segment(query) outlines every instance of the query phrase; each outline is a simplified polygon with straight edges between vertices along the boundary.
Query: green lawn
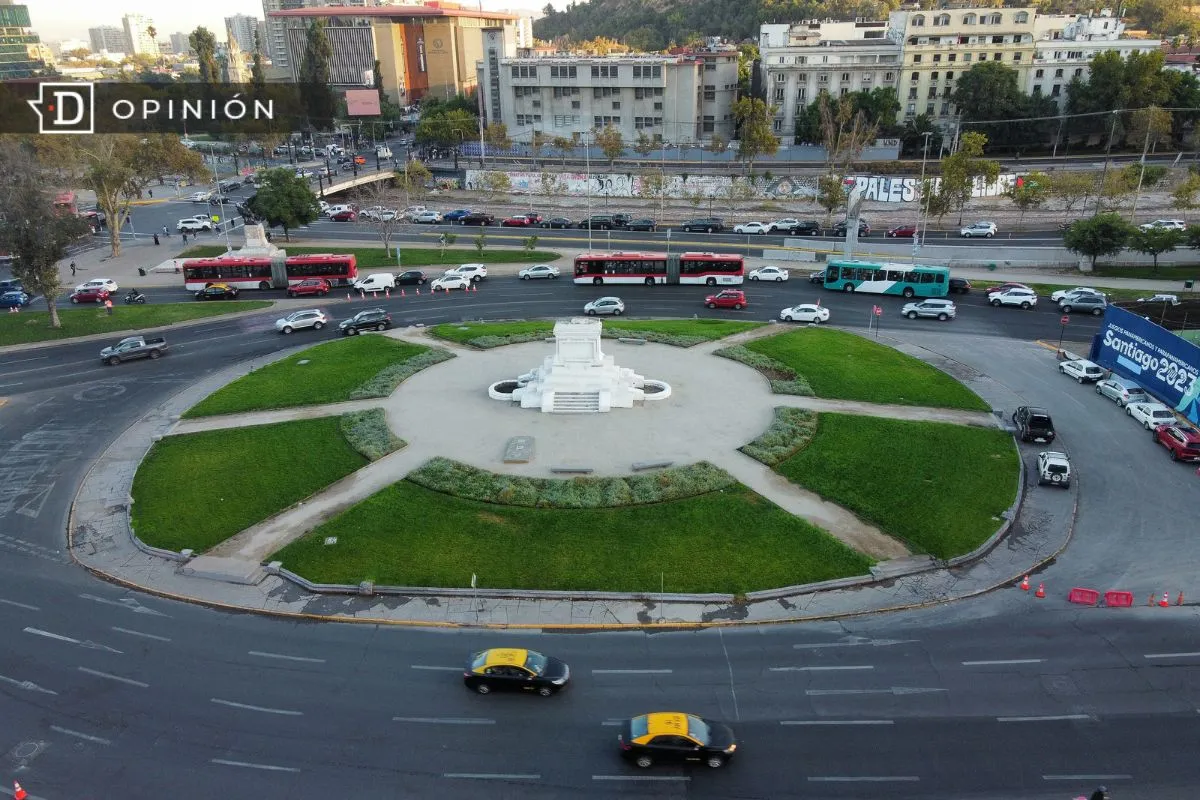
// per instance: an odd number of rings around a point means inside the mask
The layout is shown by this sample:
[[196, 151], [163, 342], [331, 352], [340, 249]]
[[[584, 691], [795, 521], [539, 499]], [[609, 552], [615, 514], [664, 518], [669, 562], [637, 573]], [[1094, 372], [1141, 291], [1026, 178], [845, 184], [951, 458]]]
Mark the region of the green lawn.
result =
[[190, 418], [347, 401], [355, 390], [388, 367], [427, 352], [429, 348], [374, 335], [348, 337], [318, 345], [250, 373], [219, 390], [188, 410], [183, 416]]
[[1001, 524], [1000, 514], [1014, 502], [1019, 471], [1018, 456], [1010, 434], [997, 430], [946, 424], [825, 413], [819, 414], [816, 432], [808, 446], [776, 467], [783, 476], [850, 510], [915, 549], [944, 559], [970, 552], [993, 534]]
[[[475, 572], [481, 587], [574, 590], [704, 592], [742, 592], [864, 574], [872, 562], [811, 525], [787, 513], [742, 486], [684, 500], [626, 509], [560, 510], [493, 505], [439, 494], [402, 480], [357, 505], [270, 557], [313, 581], [352, 584], [371, 579], [380, 585], [466, 587]], [[328, 536], [339, 537], [335, 546], [323, 545]]]
[[1190, 330], [1188, 331], [1177, 331], [1177, 334], [1186, 340], [1195, 344], [1200, 345], [1200, 330]]
[[125, 332], [166, 326], [184, 321], [266, 308], [273, 304], [268, 301], [232, 301], [217, 303], [188, 303], [133, 305], [114, 304], [114, 313], [109, 317], [102, 306], [58, 310], [62, 328], [50, 328], [49, 311], [39, 311], [37, 302], [19, 313], [0, 313], [0, 346], [57, 340], [96, 334]]
[[340, 417], [325, 418], [165, 437], [154, 445], [136, 473], [132, 489], [132, 519], [136, 534], [146, 544], [173, 550], [189, 548], [201, 553], [235, 534], [293, 505], [368, 463], [342, 436]]
[[[550, 263], [562, 257], [560, 253], [540, 250], [529, 251], [516, 248], [485, 248], [482, 256], [472, 247], [447, 247], [444, 252], [435, 246], [427, 248], [407, 246], [401, 243], [401, 257], [402, 269], [426, 266], [466, 263], [501, 264], [514, 263]], [[342, 254], [351, 253], [355, 256], [359, 269], [380, 268], [398, 269], [394, 253], [385, 252], [381, 247], [361, 248], [336, 246], [331, 249]], [[179, 258], [196, 258], [220, 256], [226, 252], [226, 247], [215, 245], [197, 245], [189, 248], [180, 254]], [[290, 245], [280, 237], [274, 237], [274, 243], [283, 248], [291, 255], [300, 255], [308, 253], [330, 253], [331, 247], [307, 247]], [[474, 236], [460, 235], [459, 244], [470, 244]]]
[[941, 371], [919, 360], [853, 334], [826, 328], [806, 328], [748, 342], [744, 347], [783, 363], [805, 378], [817, 397], [881, 403], [988, 411], [989, 407], [976, 395], [960, 383]]
[[[665, 339], [676, 339], [693, 343], [715, 340], [760, 327], [763, 323], [733, 321], [714, 319], [680, 320], [624, 320], [604, 321], [604, 331], [627, 331], [640, 334], [657, 335]], [[450, 323], [433, 326], [431, 330], [434, 336], [461, 344], [473, 344], [480, 340], [493, 343], [496, 339], [506, 339], [510, 343], [552, 336], [554, 321], [515, 321], [494, 323]]]
[[1103, 277], [1132, 278], [1158, 280], [1176, 280], [1181, 281], [1191, 279], [1200, 280], [1200, 262], [1189, 264], [1161, 264], [1156, 271], [1151, 265], [1141, 266], [1106, 266], [1099, 263], [1090, 275]]

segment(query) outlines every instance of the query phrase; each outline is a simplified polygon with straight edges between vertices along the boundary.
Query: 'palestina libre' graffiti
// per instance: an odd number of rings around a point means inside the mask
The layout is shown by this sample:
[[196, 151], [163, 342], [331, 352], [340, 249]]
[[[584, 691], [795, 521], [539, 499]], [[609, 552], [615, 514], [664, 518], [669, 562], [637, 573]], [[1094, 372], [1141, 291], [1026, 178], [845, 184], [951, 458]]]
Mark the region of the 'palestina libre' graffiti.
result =
[[[659, 197], [658, 174], [605, 173], [589, 175], [572, 172], [507, 172], [513, 193], [548, 196], [586, 196], [590, 192], [593, 197], [638, 197], [655, 200]], [[662, 181], [664, 196], [679, 199], [748, 199], [795, 200], [815, 198], [817, 190], [815, 177], [757, 177], [752, 180], [740, 177], [701, 175], [669, 175]], [[909, 177], [852, 176], [846, 178], [847, 185], [862, 190], [866, 201], [894, 203], [912, 203], [918, 200], [918, 179]], [[1015, 183], [1016, 174], [1002, 174], [995, 183], [977, 182], [973, 197], [990, 197], [1002, 195]], [[467, 189], [482, 188], [485, 171], [467, 170], [465, 185]]]

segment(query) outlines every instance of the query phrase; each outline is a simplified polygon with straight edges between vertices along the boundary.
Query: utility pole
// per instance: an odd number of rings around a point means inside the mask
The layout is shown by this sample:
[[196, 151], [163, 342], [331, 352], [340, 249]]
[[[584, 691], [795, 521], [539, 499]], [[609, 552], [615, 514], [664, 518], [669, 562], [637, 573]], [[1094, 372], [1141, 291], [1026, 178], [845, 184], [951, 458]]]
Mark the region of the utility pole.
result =
[[588, 222], [588, 251], [592, 252], [592, 208], [591, 204], [590, 145], [589, 139], [591, 131], [584, 131], [585, 161], [585, 170], [587, 187], [586, 194]]
[[1146, 116], [1146, 125], [1147, 128], [1142, 155], [1140, 161], [1140, 167], [1139, 178], [1132, 206], [1130, 222], [1136, 225], [1136, 215], [1137, 207], [1144, 178], [1146, 163], [1146, 157], [1149, 146], [1152, 123], [1152, 112], [1149, 108], [1145, 110]]
[[1094, 216], [1099, 215], [1101, 201], [1105, 187], [1107, 172], [1108, 172], [1111, 150], [1115, 133], [1115, 127], [1118, 113], [1115, 109], [1112, 113], [1112, 120], [1110, 128], [1110, 134], [1107, 142], [1105, 163], [1103, 167], [1101, 181], [1097, 191], [1097, 198]]
[[927, 218], [928, 194], [925, 188], [926, 163], [928, 154], [929, 143], [932, 131], [924, 133], [923, 155], [920, 181], [918, 185], [922, 195], [917, 209], [918, 213], [917, 221], [914, 227], [912, 258], [914, 265], [921, 245], [923, 231], [921, 229], [923, 219]]

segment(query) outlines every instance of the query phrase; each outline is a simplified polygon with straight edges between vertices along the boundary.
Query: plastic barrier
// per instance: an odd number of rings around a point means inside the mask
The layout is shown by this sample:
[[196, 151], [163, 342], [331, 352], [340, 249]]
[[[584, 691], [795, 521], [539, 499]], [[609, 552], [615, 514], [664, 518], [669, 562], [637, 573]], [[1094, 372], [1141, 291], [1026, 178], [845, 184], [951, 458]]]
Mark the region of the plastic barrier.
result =
[[1090, 605], [1094, 605], [1098, 602], [1100, 595], [1099, 591], [1083, 588], [1072, 588], [1068, 595], [1068, 601], [1072, 603]]
[[1133, 593], [1126, 591], [1107, 591], [1104, 595], [1104, 604], [1109, 607], [1131, 607], [1133, 604]]

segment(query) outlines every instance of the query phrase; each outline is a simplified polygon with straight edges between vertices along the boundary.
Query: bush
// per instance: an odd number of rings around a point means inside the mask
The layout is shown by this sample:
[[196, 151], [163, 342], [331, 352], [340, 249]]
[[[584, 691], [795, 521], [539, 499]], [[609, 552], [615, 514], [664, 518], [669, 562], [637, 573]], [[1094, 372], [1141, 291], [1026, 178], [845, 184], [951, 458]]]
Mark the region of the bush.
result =
[[550, 479], [496, 474], [437, 456], [408, 475], [407, 479], [427, 489], [462, 498], [502, 505], [549, 508], [593, 509], [663, 502], [705, 494], [733, 486], [735, 482], [731, 476], [707, 462], [631, 476], [598, 478], [582, 476], [568, 479]]
[[649, 342], [665, 344], [685, 348], [694, 346], [712, 340], [705, 337], [683, 334], [679, 334], [649, 330], [632, 330], [605, 326], [602, 331], [602, 338], [616, 339], [621, 338], [634, 338], [643, 339]]
[[814, 435], [817, 423], [817, 415], [809, 410], [789, 407], [775, 407], [773, 422], [762, 435], [738, 450], [768, 466], [774, 466], [789, 458], [807, 445]]
[[530, 332], [519, 334], [511, 334], [502, 336], [488, 335], [469, 340], [467, 344], [480, 349], [490, 349], [512, 344], [544, 340], [550, 335], [546, 332]]
[[407, 378], [426, 368], [454, 357], [450, 352], [432, 347], [403, 361], [387, 366], [369, 380], [351, 392], [350, 399], [354, 400], [387, 397]]
[[387, 424], [385, 412], [381, 409], [370, 409], [343, 414], [340, 418], [341, 432], [352, 447], [363, 456], [372, 461], [377, 460], [388, 454], [406, 446], [405, 442], [394, 435]]
[[805, 378], [783, 363], [739, 345], [718, 349], [715, 354], [744, 364], [753, 368], [768, 379], [771, 388], [774, 393], [804, 396], [814, 396], [814, 392]]

